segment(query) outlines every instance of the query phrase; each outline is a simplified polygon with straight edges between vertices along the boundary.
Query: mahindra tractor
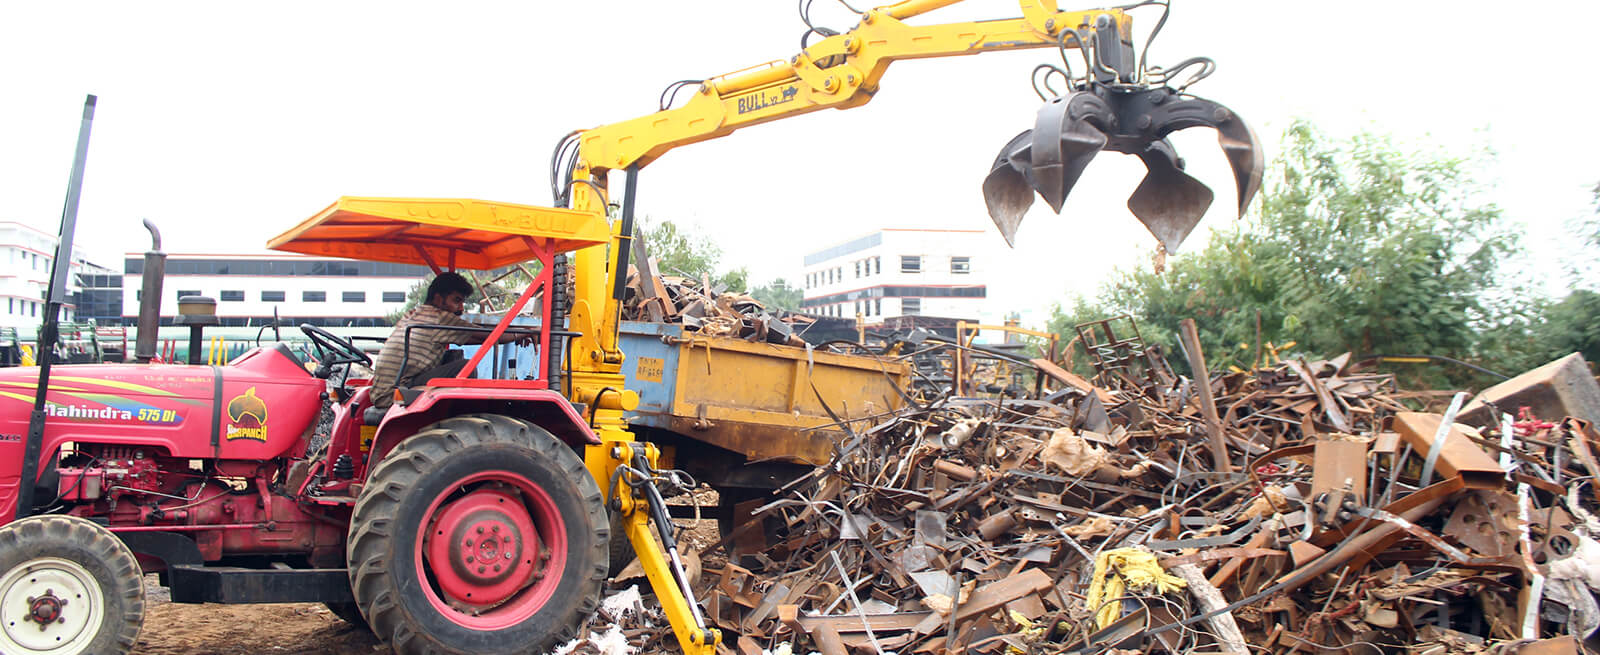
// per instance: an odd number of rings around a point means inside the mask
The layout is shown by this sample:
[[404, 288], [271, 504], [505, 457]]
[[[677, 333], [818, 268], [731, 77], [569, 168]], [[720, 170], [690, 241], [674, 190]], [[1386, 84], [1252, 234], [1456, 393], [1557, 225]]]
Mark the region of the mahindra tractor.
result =
[[[374, 410], [370, 382], [357, 374], [371, 359], [349, 341], [318, 327], [301, 326], [316, 355], [310, 362], [280, 344], [258, 347], [222, 365], [137, 364], [63, 365], [47, 378], [42, 431], [28, 430], [40, 373], [36, 367], [0, 370], [0, 547], [0, 654], [127, 654], [142, 628], [144, 573], [157, 573], [175, 602], [323, 602], [345, 620], [366, 625], [402, 655], [536, 653], [573, 636], [594, 609], [617, 545], [631, 544], [685, 654], [711, 654], [723, 637], [706, 623], [674, 547], [676, 530], [661, 496], [667, 481], [657, 444], [635, 438], [624, 417], [640, 400], [625, 384], [618, 329], [631, 249], [639, 172], [673, 147], [728, 135], [737, 129], [828, 108], [852, 108], [869, 102], [893, 61], [1029, 48], [1058, 48], [1061, 62], [1035, 68], [1035, 89], [1045, 101], [1033, 127], [1005, 144], [981, 186], [991, 218], [1009, 243], [1036, 192], [1057, 212], [1088, 161], [1103, 149], [1140, 156], [1150, 170], [1127, 204], [1167, 251], [1175, 251], [1213, 200], [1211, 190], [1187, 174], [1166, 136], [1194, 125], [1214, 128], [1231, 166], [1241, 213], [1260, 183], [1262, 157], [1256, 138], [1231, 110], [1185, 91], [1214, 67], [1202, 57], [1159, 69], [1135, 52], [1128, 10], [1059, 11], [1052, 0], [1020, 0], [1021, 18], [915, 26], [906, 20], [960, 0], [908, 0], [859, 13], [859, 24], [841, 34], [806, 24], [815, 41], [790, 58], [668, 88], [657, 113], [569, 134], [557, 145], [550, 168], [555, 208], [457, 199], [344, 198], [268, 242], [270, 248], [313, 255], [489, 271], [529, 262], [537, 273], [456, 377], [399, 388], [390, 407]], [[471, 375], [508, 330], [534, 342], [532, 373], [516, 379], [476, 379]], [[609, 217], [613, 171], [624, 177], [615, 220]], [[417, 326], [388, 337], [405, 349], [418, 330], [444, 326]], [[1175, 89], [1167, 84], [1186, 69], [1193, 74]]]

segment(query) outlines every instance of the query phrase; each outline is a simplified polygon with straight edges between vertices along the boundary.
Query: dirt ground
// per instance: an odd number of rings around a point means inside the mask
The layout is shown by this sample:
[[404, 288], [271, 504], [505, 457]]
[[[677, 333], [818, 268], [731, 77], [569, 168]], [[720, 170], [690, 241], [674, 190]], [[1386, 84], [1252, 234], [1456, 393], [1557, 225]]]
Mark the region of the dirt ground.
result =
[[148, 603], [144, 629], [134, 653], [143, 655], [306, 655], [390, 654], [391, 650], [381, 645], [370, 632], [347, 624], [319, 604], [227, 605], [190, 605], [174, 604], [151, 598]]
[[[382, 645], [368, 630], [347, 624], [320, 604], [220, 605], [173, 604], [167, 601], [167, 589], [154, 585], [154, 576], [148, 576], [146, 617], [135, 655], [392, 655], [392, 650]], [[714, 543], [719, 537], [715, 520], [701, 520], [688, 535], [688, 542], [698, 549]], [[715, 506], [715, 492], [704, 491], [700, 502]], [[708, 555], [708, 563], [720, 561]]]

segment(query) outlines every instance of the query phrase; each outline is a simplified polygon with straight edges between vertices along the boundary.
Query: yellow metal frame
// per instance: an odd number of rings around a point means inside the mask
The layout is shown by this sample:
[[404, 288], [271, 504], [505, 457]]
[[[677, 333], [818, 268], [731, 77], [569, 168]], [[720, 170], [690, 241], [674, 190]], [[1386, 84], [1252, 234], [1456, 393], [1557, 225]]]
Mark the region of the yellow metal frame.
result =
[[965, 394], [965, 386], [967, 379], [965, 368], [967, 359], [964, 348], [971, 347], [972, 343], [982, 330], [992, 330], [1046, 339], [1048, 343], [1046, 354], [1047, 359], [1055, 358], [1060, 336], [1054, 333], [1023, 328], [1017, 325], [987, 325], [957, 321], [956, 330], [957, 342], [962, 348], [955, 349], [953, 360], [954, 367], [953, 382], [957, 394]]

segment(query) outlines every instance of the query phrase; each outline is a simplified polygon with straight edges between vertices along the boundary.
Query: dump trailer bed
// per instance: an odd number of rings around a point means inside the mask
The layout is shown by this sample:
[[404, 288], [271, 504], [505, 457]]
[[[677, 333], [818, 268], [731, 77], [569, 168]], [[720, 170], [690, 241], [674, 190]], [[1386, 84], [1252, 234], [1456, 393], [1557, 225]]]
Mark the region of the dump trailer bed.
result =
[[[639, 407], [628, 415], [629, 424], [675, 434], [737, 454], [748, 462], [762, 461], [814, 465], [826, 464], [842, 431], [827, 409], [844, 419], [858, 419], [900, 409], [910, 370], [906, 365], [867, 356], [835, 353], [685, 332], [682, 325], [623, 321], [620, 333], [627, 387], [639, 392]], [[688, 455], [680, 444], [678, 462], [683, 465]]]

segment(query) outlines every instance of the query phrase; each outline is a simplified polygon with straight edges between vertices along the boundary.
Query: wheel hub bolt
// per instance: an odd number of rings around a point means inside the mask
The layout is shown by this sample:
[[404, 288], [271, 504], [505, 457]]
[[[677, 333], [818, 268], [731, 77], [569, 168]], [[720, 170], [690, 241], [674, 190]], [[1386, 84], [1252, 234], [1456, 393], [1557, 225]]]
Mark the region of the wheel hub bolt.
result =
[[474, 562], [474, 557], [470, 555], [467, 555], [465, 559], [465, 563], [470, 563]]
[[24, 621], [33, 621], [38, 623], [41, 631], [45, 630], [48, 624], [60, 622], [64, 623], [64, 617], [60, 614], [67, 601], [54, 596], [53, 589], [47, 589], [44, 595], [37, 597], [30, 597], [26, 599], [29, 604], [29, 612], [23, 617]]

